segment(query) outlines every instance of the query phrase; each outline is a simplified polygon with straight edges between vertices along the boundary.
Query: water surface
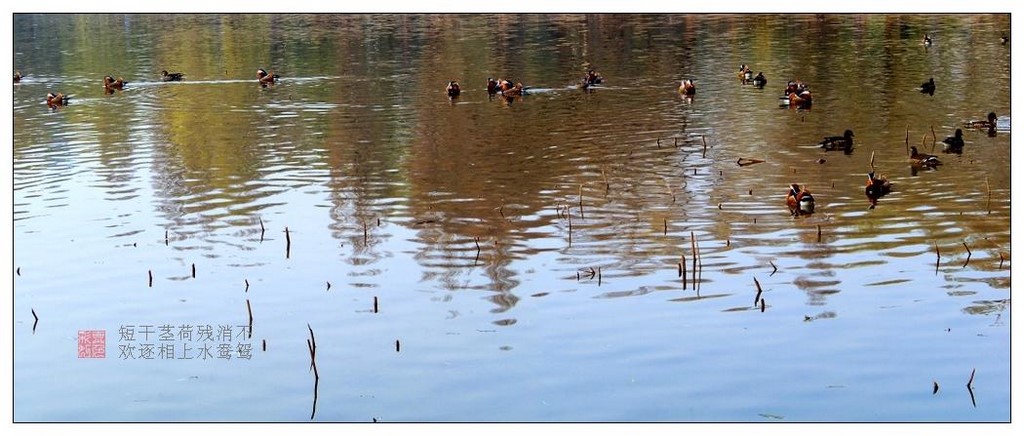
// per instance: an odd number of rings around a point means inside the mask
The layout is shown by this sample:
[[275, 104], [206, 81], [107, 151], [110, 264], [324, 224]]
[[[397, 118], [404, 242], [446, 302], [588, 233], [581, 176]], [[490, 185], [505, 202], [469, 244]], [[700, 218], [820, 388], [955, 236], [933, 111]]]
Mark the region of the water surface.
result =
[[[13, 195], [14, 281], [14, 417], [16, 421], [309, 421], [315, 395], [307, 339], [315, 332], [318, 381], [314, 421], [631, 422], [1010, 421], [1010, 48], [998, 39], [1009, 32], [1009, 15], [24, 15], [14, 15], [14, 63], [27, 77], [14, 87]], [[182, 326], [232, 326], [228, 347], [252, 346], [250, 358], [181, 359], [203, 343], [179, 336]], [[964, 122], [992, 111], [1003, 117], [996, 132], [967, 130], [963, 154], [941, 154], [941, 141]], [[818, 200], [815, 214], [793, 218], [783, 200], [789, 183], [805, 184]], [[815, 99], [809, 110], [780, 107], [777, 99], [790, 79], [808, 83]], [[533, 92], [511, 100], [486, 94], [488, 76], [522, 81]], [[106, 331], [105, 359], [78, 358], [80, 330]], [[863, 187], [872, 163], [894, 186], [871, 210]], [[816, 143], [849, 128], [856, 133], [853, 153], [823, 152]], [[939, 155], [945, 164], [933, 170], [916, 168], [906, 158], [910, 144]], [[769, 77], [765, 90], [739, 83], [735, 73], [742, 63]], [[601, 72], [607, 82], [587, 92], [576, 85], [587, 68]], [[72, 95], [71, 105], [52, 111], [42, 102], [50, 90]], [[265, 89], [255, 83], [256, 68], [274, 70], [282, 81]], [[106, 73], [129, 81], [125, 90], [106, 95], [101, 84]], [[683, 99], [676, 90], [683, 77], [696, 80], [697, 96]], [[464, 93], [452, 100], [443, 92], [448, 80], [459, 80]], [[160, 82], [160, 70], [185, 72], [183, 82]], [[177, 355], [140, 357], [147, 343]], [[939, 86], [933, 96], [915, 89], [931, 76]], [[160, 341], [161, 325], [173, 328], [174, 340]], [[738, 158], [765, 161], [739, 167]]]

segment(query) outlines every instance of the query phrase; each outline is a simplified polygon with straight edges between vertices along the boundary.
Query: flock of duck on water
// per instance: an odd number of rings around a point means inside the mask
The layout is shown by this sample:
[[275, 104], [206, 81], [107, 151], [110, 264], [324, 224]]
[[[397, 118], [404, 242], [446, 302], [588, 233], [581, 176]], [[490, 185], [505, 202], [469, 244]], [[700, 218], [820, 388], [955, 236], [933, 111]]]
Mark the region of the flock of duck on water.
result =
[[[507, 98], [511, 98], [524, 95], [529, 88], [525, 87], [521, 82], [514, 82], [501, 78], [496, 79], [487, 77], [486, 89], [489, 95], [493, 96], [499, 94]], [[579, 86], [582, 89], [588, 89], [603, 82], [603, 78], [600, 74], [593, 70], [589, 70], [581, 80]], [[453, 80], [448, 83], [446, 90], [447, 95], [451, 98], [457, 98], [461, 93], [461, 88], [457, 81]]]
[[[780, 105], [798, 109], [810, 109], [813, 103], [813, 96], [807, 84], [797, 80], [789, 80], [780, 99]], [[807, 215], [814, 212], [814, 197], [805, 185], [794, 183], [790, 185], [786, 198], [787, 205], [794, 216]], [[876, 175], [872, 162], [872, 169], [868, 174], [864, 192], [869, 201], [871, 209], [875, 208], [879, 199], [892, 191], [892, 185], [886, 176]], [[500, 94], [509, 98], [523, 95], [527, 88], [521, 83], [514, 83], [508, 80], [488, 78], [486, 88], [490, 95]], [[819, 144], [824, 151], [843, 151], [847, 154], [852, 153], [855, 133], [848, 129], [840, 136], [826, 136]], [[917, 168], [933, 168], [942, 164], [937, 156], [921, 153], [915, 145], [909, 148], [909, 162]], [[736, 75], [743, 85], [749, 84], [760, 89], [764, 88], [768, 82], [763, 72], [754, 75], [749, 66], [742, 64]], [[960, 127], [952, 135], [942, 140], [944, 152], [961, 154], [964, 146], [963, 131]], [[994, 112], [990, 112], [985, 120], [974, 120], [965, 122], [963, 127], [973, 129], [987, 129], [989, 136], [995, 136], [997, 116]], [[580, 89], [587, 89], [604, 81], [603, 76], [590, 69], [580, 82]], [[692, 79], [682, 79], [677, 92], [686, 97], [693, 97], [696, 93], [696, 86]], [[461, 89], [457, 81], [453, 80], [448, 83], [445, 91], [452, 100], [460, 95]], [[918, 89], [923, 93], [934, 95], [935, 83], [932, 77]], [[922, 43], [927, 46], [932, 44], [931, 36], [925, 35]], [[1001, 38], [1004, 44], [1009, 40], [1005, 36]]]
[[[807, 84], [797, 80], [789, 80], [780, 99], [780, 105], [798, 109], [809, 109], [813, 103], [813, 96]], [[794, 216], [814, 213], [814, 197], [804, 184], [792, 183], [789, 188], [786, 198], [787, 205]], [[487, 78], [486, 89], [490, 96], [500, 95], [508, 99], [523, 96], [529, 89], [520, 82], [515, 82], [501, 78]], [[887, 178], [876, 174], [872, 161], [872, 168], [868, 174], [864, 191], [872, 209], [876, 206], [879, 199], [891, 192], [892, 186]], [[824, 151], [843, 151], [848, 154], [852, 152], [854, 143], [854, 132], [848, 129], [840, 136], [826, 136], [819, 144]], [[909, 148], [909, 162], [917, 168], [933, 168], [942, 164], [937, 156], [920, 152], [915, 145]], [[759, 89], [766, 87], [768, 81], [762, 71], [755, 75], [746, 64], [740, 66], [737, 76], [742, 85], [750, 84]], [[963, 129], [957, 128], [953, 135], [942, 140], [944, 152], [961, 154], [964, 146]], [[991, 111], [984, 120], [974, 120], [965, 122], [963, 127], [971, 129], [987, 129], [989, 136], [995, 136], [997, 115]], [[589, 69], [579, 83], [579, 89], [588, 89], [603, 82], [604, 78], [596, 71]], [[124, 89], [127, 84], [123, 79], [107, 75], [103, 79], [105, 93], [110, 94]], [[260, 68], [256, 74], [256, 82], [263, 87], [275, 84], [280, 79], [278, 75]], [[46, 95], [46, 104], [52, 109], [58, 109], [68, 104], [69, 96], [51, 92]], [[680, 81], [678, 92], [686, 98], [696, 95], [696, 86], [691, 78]], [[456, 79], [448, 82], [445, 93], [454, 100], [461, 94], [461, 88]], [[164, 69], [161, 73], [160, 80], [166, 82], [182, 81], [185, 74], [178, 72], [170, 73]], [[934, 95], [937, 86], [933, 77], [919, 87], [921, 93]], [[932, 45], [932, 38], [926, 34], [921, 43], [927, 47]], [[19, 83], [23, 76], [17, 70], [14, 74], [14, 82]], [[1009, 40], [1008, 36], [1001, 36], [1004, 46]]]
[[[787, 205], [794, 216], [810, 214], [814, 212], [814, 197], [804, 184], [792, 183], [789, 188], [786, 198]], [[813, 96], [805, 83], [794, 80], [788, 82], [780, 102], [781, 105], [802, 109], [809, 109], [813, 102]], [[885, 176], [876, 175], [872, 161], [864, 192], [869, 201], [871, 209], [875, 208], [879, 199], [892, 191], [892, 184]], [[841, 150], [847, 154], [852, 153], [854, 142], [854, 132], [848, 129], [840, 136], [826, 136], [819, 144], [824, 151], [834, 151]], [[916, 146], [910, 146], [908, 160], [914, 168], [934, 168], [943, 164], [937, 156], [920, 152]], [[997, 115], [991, 111], [984, 120], [972, 120], [964, 123], [963, 128], [987, 130], [988, 136], [996, 136]], [[953, 134], [942, 141], [943, 152], [961, 154], [964, 148], [963, 129], [958, 127]], [[759, 88], [763, 88], [767, 81], [761, 72], [755, 78], [748, 66], [742, 64], [737, 74], [743, 84], [750, 83]], [[932, 96], [936, 89], [934, 78], [930, 78], [917, 89], [922, 93]], [[680, 87], [680, 92], [692, 95], [696, 92], [691, 81], [685, 79]], [[932, 38], [926, 34], [922, 40], [922, 44], [927, 47], [933, 44]], [[1009, 40], [1008, 36], [1001, 36], [1001, 42], [1005, 45]]]
[[[45, 102], [50, 109], [59, 109], [69, 104], [70, 98], [69, 96], [59, 92], [51, 92], [47, 94]], [[114, 79], [112, 75], [108, 75], [103, 78], [104, 94], [112, 94], [123, 89], [128, 83], [121, 77]], [[264, 87], [275, 84], [278, 80], [280, 76], [272, 72], [268, 72], [261, 68], [257, 70], [257, 83]], [[185, 74], [180, 72], [169, 72], [164, 69], [161, 73], [160, 80], [164, 82], [175, 82], [184, 80]], [[14, 72], [14, 83], [20, 83], [24, 77], [19, 70]]]
[[[783, 94], [780, 98], [780, 105], [797, 109], [810, 109], [813, 103], [813, 96], [807, 84], [798, 80], [790, 80], [786, 84]], [[786, 197], [787, 205], [794, 216], [807, 215], [814, 212], [814, 197], [804, 184], [793, 183], [789, 187]], [[864, 191], [871, 209], [875, 208], [879, 199], [892, 191], [892, 184], [885, 176], [876, 174], [873, 163], [867, 177]], [[510, 99], [524, 94], [528, 88], [508, 80], [488, 78], [486, 88], [490, 95], [500, 94]], [[826, 136], [819, 144], [824, 151], [842, 151], [848, 154], [852, 153], [854, 142], [854, 134], [852, 130], [846, 129], [842, 135]], [[915, 168], [934, 168], [943, 164], [937, 156], [920, 152], [916, 146], [910, 146], [908, 160]], [[759, 72], [755, 75], [748, 65], [742, 64], [736, 76], [743, 85], [749, 84], [760, 90], [769, 83], [763, 72]], [[943, 139], [943, 152], [961, 154], [964, 146], [963, 129], [957, 128], [953, 135]], [[995, 136], [997, 115], [991, 111], [984, 120], [974, 120], [965, 122], [963, 127], [971, 129], [987, 129], [989, 136]], [[586, 89], [603, 82], [603, 76], [590, 69], [580, 82], [579, 88]], [[677, 91], [684, 97], [693, 97], [696, 93], [696, 85], [692, 79], [682, 79]], [[461, 89], [457, 81], [453, 80], [448, 83], [445, 91], [452, 100], [460, 95]], [[934, 78], [930, 78], [917, 89], [922, 93], [932, 96], [936, 89]], [[927, 47], [932, 45], [932, 38], [925, 34], [921, 43]], [[1006, 36], [1001, 36], [1001, 42], [1005, 45], [1010, 39]]]

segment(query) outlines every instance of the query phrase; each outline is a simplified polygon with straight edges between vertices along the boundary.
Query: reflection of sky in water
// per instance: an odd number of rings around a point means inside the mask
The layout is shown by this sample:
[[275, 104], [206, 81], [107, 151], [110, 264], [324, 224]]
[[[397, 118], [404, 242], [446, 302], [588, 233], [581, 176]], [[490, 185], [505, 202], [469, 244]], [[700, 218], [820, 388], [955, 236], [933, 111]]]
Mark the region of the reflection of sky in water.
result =
[[[270, 20], [288, 42], [327, 32], [330, 47], [274, 46], [243, 38], [261, 17], [234, 17], [217, 28], [245, 53], [197, 41], [202, 49], [189, 58], [149, 37], [118, 66], [59, 65], [36, 54], [57, 44], [114, 43], [120, 33], [103, 26], [108, 16], [75, 17], [77, 25], [100, 33], [97, 42], [43, 38], [29, 46], [16, 24], [17, 64], [34, 73], [14, 89], [14, 140], [15, 410], [18, 420], [306, 420], [312, 400], [307, 323], [316, 331], [319, 390], [317, 420], [452, 421], [951, 421], [1008, 419], [1009, 134], [964, 133], [970, 148], [935, 171], [911, 172], [904, 154], [906, 128], [914, 146], [933, 124], [939, 138], [961, 122], [992, 110], [977, 102], [908, 94], [874, 110], [863, 110], [864, 90], [835, 79], [834, 69], [856, 68], [896, 89], [913, 89], [932, 61], [982, 63], [994, 76], [936, 79], [954, 91], [966, 83], [989, 80], [984, 103], [1009, 108], [1004, 47], [965, 43], [959, 32], [943, 35], [943, 50], [924, 54], [915, 33], [936, 19], [961, 27], [981, 19], [980, 38], [1007, 24], [992, 16], [903, 17], [893, 34], [893, 17], [801, 19], [600, 16], [583, 18], [385, 17], [378, 24], [394, 32], [370, 37], [354, 30], [374, 17], [315, 31], [298, 17]], [[248, 323], [247, 300], [253, 311], [252, 361], [126, 361], [117, 359], [116, 332], [120, 324]], [[544, 90], [509, 104], [488, 97], [473, 79], [501, 73]], [[795, 76], [812, 84], [817, 101], [809, 112], [777, 108], [775, 86]], [[794, 219], [784, 209], [785, 186], [805, 182], [818, 200], [817, 214]], [[108, 359], [75, 359], [76, 333], [82, 329], [107, 330]], [[895, 188], [870, 211], [862, 190], [871, 155]], [[595, 63], [610, 83], [587, 94], [570, 86], [584, 61]], [[766, 71], [771, 85], [762, 91], [737, 84], [728, 73], [741, 62]], [[848, 127], [857, 132], [854, 154], [825, 153], [813, 144]], [[113, 69], [135, 87], [103, 97], [90, 77]], [[58, 83], [77, 97], [72, 105], [52, 113], [36, 97]], [[262, 89], [246, 76], [269, 59], [283, 72], [282, 83]], [[171, 64], [190, 73], [185, 83], [154, 83], [150, 64]], [[675, 97], [680, 63], [699, 83], [692, 102]], [[835, 55], [825, 70], [815, 58], [803, 69], [787, 60], [810, 49]], [[463, 83], [464, 95], [450, 102], [438, 86], [455, 77]], [[139, 25], [166, 26], [158, 20], [132, 16], [134, 39], [149, 32]], [[975, 367], [978, 408], [960, 388]], [[655, 41], [707, 41], [686, 50]], [[879, 54], [882, 47], [905, 68], [895, 71]], [[756, 278], [762, 287], [766, 310], [754, 305]], [[793, 31], [834, 37], [791, 40]], [[534, 48], [536, 55], [512, 56], [515, 47]], [[558, 47], [588, 47], [588, 57]], [[694, 284], [694, 240], [700, 255]], [[740, 167], [739, 157], [765, 161]], [[943, 387], [929, 398], [932, 379]], [[31, 310], [41, 318], [33, 334]]]

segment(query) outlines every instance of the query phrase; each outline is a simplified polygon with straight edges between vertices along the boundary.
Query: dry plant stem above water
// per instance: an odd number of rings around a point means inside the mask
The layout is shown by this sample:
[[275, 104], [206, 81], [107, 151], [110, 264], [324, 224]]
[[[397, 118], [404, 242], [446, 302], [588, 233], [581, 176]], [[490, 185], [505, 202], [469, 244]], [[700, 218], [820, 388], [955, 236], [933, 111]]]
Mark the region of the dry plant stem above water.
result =
[[762, 289], [756, 277], [753, 278], [757, 291], [757, 292], [755, 296], [754, 306], [756, 307], [761, 299], [762, 291]]
[[307, 341], [307, 345], [309, 349], [311, 362], [310, 365], [310, 369], [314, 375], [314, 394], [312, 408], [312, 412], [310, 417], [311, 421], [315, 416], [318, 398], [318, 391], [319, 377], [315, 359], [316, 349], [315, 338], [311, 326], [307, 324], [310, 333], [310, 337]]
[[286, 243], [286, 259], [290, 258], [290, 250], [291, 244], [290, 233], [288, 228], [286, 225], [285, 229]]
[[963, 267], [967, 267], [968, 264], [970, 260], [972, 253], [969, 247], [964, 240], [963, 244], [968, 253], [968, 255]]
[[250, 301], [248, 298], [246, 301], [247, 309], [249, 317], [249, 321], [248, 324], [249, 330], [248, 334], [250, 338], [252, 334], [253, 318]]

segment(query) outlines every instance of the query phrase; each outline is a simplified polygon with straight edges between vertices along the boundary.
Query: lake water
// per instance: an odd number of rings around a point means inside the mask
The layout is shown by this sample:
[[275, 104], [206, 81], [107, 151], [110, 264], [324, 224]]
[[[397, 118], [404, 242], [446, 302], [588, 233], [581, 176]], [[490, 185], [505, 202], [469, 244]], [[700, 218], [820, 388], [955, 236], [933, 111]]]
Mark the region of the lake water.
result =
[[[13, 87], [13, 400], [15, 421], [582, 422], [1010, 422], [1010, 68], [1010, 14], [907, 15], [15, 15], [14, 66], [26, 77]], [[965, 129], [963, 154], [943, 154], [941, 141], [967, 120], [982, 119], [990, 111], [1001, 117], [996, 131]], [[804, 184], [817, 200], [814, 214], [793, 217], [784, 200], [790, 183]], [[815, 99], [809, 110], [779, 106], [787, 80], [806, 82]], [[892, 182], [892, 191], [871, 210], [863, 189], [871, 164]], [[512, 79], [531, 88], [512, 100], [485, 92], [487, 77]], [[817, 143], [850, 128], [855, 134], [854, 150], [825, 152]], [[915, 168], [906, 157], [911, 145], [944, 161], [937, 169]], [[768, 76], [764, 90], [740, 82], [735, 74], [742, 63]], [[600, 71], [606, 81], [587, 91], [576, 86], [587, 69]], [[68, 106], [50, 110], [43, 100], [49, 91], [71, 95]], [[108, 74], [129, 82], [123, 90], [105, 94], [101, 79]], [[256, 84], [257, 67], [282, 76], [273, 87]], [[695, 79], [697, 95], [687, 99], [676, 91], [682, 78]], [[443, 89], [451, 79], [463, 85], [460, 97], [450, 100]], [[161, 82], [161, 69], [186, 74], [182, 82]], [[933, 96], [917, 91], [931, 77], [938, 85]]]

